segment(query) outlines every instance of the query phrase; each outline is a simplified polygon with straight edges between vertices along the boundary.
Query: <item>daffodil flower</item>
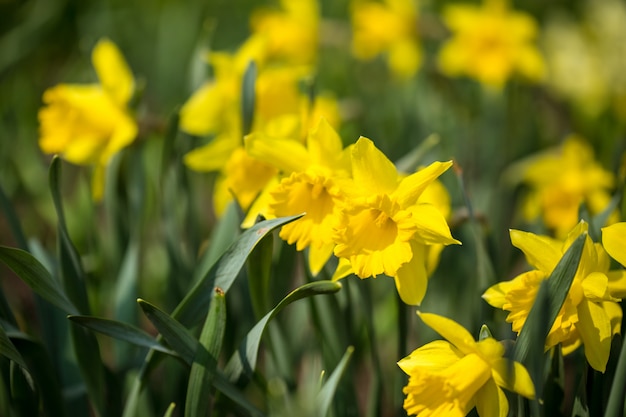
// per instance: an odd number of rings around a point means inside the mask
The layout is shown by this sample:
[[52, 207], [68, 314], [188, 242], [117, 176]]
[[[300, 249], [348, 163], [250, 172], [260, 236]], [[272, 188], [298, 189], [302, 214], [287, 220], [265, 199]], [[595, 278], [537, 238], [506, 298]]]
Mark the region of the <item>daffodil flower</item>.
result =
[[[626, 293], [626, 274], [623, 270], [610, 271], [609, 257], [600, 244], [595, 243], [587, 236], [578, 268], [570, 289], [545, 342], [546, 350], [561, 343], [564, 354], [569, 354], [583, 344], [588, 363], [596, 370], [604, 372], [609, 357], [612, 336], [620, 332], [622, 310], [619, 303]], [[524, 273], [509, 281], [502, 282], [491, 287], [483, 294], [483, 298], [494, 307], [509, 311], [507, 318], [515, 332], [520, 332], [532, 307], [541, 282], [548, 278], [557, 264], [574, 240], [588, 229], [587, 223], [581, 221], [569, 234], [564, 242], [547, 237], [512, 229], [510, 233], [512, 243], [524, 253], [529, 264], [536, 268]]]
[[491, 88], [500, 89], [513, 74], [517, 73], [533, 81], [541, 80], [545, 73], [543, 58], [534, 42], [538, 31], [536, 22], [529, 14], [508, 9], [507, 0], [485, 0], [482, 6], [466, 4], [451, 4], [444, 9], [443, 19], [452, 33], [452, 38], [444, 44], [439, 54], [439, 66], [445, 74], [454, 77], [464, 75], [471, 77]]
[[352, 3], [351, 12], [351, 17], [353, 29], [352, 50], [355, 57], [362, 60], [371, 60], [382, 54], [386, 54], [391, 72], [400, 79], [407, 79], [414, 75], [421, 65], [422, 55], [417, 36], [417, 12], [413, 0], [387, 0], [380, 2], [365, 0], [357, 0]]
[[284, 176], [278, 185], [269, 191], [269, 215], [279, 217], [298, 214], [306, 212], [306, 216], [281, 228], [280, 236], [290, 244], [295, 244], [298, 251], [309, 247], [309, 264], [311, 272], [316, 275], [332, 255], [334, 244], [332, 239], [333, 231], [338, 223], [344, 194], [341, 183], [350, 176], [349, 148], [344, 150], [341, 139], [325, 119], [320, 119], [316, 128], [310, 131], [305, 144], [295, 140], [273, 138], [256, 131], [245, 138], [246, 149], [251, 156], [276, 167]]
[[44, 153], [58, 153], [69, 162], [80, 165], [94, 165], [95, 169], [92, 182], [92, 192], [94, 199], [98, 200], [102, 198], [104, 186], [104, 171], [112, 156], [131, 143], [137, 137], [138, 127], [128, 108], [128, 104], [134, 93], [134, 78], [120, 51], [113, 42], [103, 39], [98, 42], [92, 51], [92, 62], [101, 83], [85, 85], [60, 84], [45, 91], [43, 97], [44, 107], [39, 110], [40, 134], [39, 145]]
[[[571, 135], [563, 142], [562, 146], [533, 157], [528, 160], [520, 162], [517, 169], [522, 171], [520, 175], [523, 181], [531, 187], [524, 201], [523, 214], [528, 221], [541, 217], [545, 225], [559, 238], [563, 238], [578, 222], [580, 204], [585, 203], [591, 215], [597, 214], [606, 208], [611, 198], [610, 190], [614, 187], [614, 177], [612, 173], [606, 170], [595, 160], [592, 148], [581, 138], [575, 135]], [[608, 220], [612, 223], [616, 220], [617, 212]]]
[[451, 234], [443, 214], [433, 205], [419, 202], [419, 198], [426, 188], [440, 175], [452, 166], [452, 162], [436, 162], [406, 177], [400, 176], [392, 162], [367, 138], [361, 137], [355, 144], [351, 154], [353, 183], [349, 190], [333, 239], [337, 243], [333, 253], [341, 260], [333, 279], [339, 279], [351, 272], [362, 278], [374, 277], [383, 274], [394, 278], [401, 298], [407, 304], [420, 304], [425, 293], [428, 278], [426, 246], [440, 244], [461, 244]]
[[480, 417], [499, 417], [507, 415], [509, 407], [503, 388], [531, 399], [535, 396], [534, 386], [528, 373], [522, 364], [504, 358], [505, 349], [501, 343], [490, 337], [476, 341], [467, 330], [452, 320], [438, 315], [418, 312], [422, 321], [446, 339], [434, 341], [419, 348], [398, 362], [399, 367], [409, 376], [409, 380], [403, 391], [406, 395], [404, 407], [408, 415], [427, 416], [465, 416], [475, 407]]

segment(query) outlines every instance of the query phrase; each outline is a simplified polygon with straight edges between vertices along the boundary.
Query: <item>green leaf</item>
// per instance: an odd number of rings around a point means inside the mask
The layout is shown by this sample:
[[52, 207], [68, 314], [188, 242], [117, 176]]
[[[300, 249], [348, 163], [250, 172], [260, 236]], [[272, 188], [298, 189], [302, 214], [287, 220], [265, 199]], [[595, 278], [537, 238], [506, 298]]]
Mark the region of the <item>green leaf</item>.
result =
[[27, 369], [26, 363], [19, 352], [15, 347], [8, 337], [3, 327], [0, 325], [0, 354], [8, 358], [16, 363], [22, 367], [22, 368]]
[[97, 340], [95, 336], [84, 328], [73, 324], [70, 328], [70, 334], [79, 369], [87, 388], [88, 394], [95, 408], [100, 416], [107, 415], [106, 411], [105, 393], [106, 389], [104, 369]]
[[626, 343], [622, 341], [621, 349], [615, 372], [615, 376], [611, 386], [606, 408], [605, 417], [617, 417], [622, 416], [625, 408], [626, 386]]
[[217, 365], [217, 359], [221, 350], [224, 335], [226, 320], [226, 314], [225, 293], [218, 287], [214, 290], [214, 294], [204, 326], [200, 336], [200, 343], [195, 354], [189, 377], [185, 408], [185, 416], [190, 417], [198, 417], [205, 416], [210, 407], [210, 401], [209, 390], [212, 384]]
[[325, 417], [328, 413], [337, 389], [338, 384], [341, 377], [345, 371], [350, 358], [354, 350], [355, 347], [349, 346], [343, 356], [339, 363], [322, 388], [317, 396], [316, 403], [318, 406], [317, 412], [318, 417]]
[[253, 309], [256, 318], [259, 319], [270, 309], [271, 303], [269, 298], [270, 292], [270, 284], [272, 269], [272, 260], [274, 240], [271, 234], [258, 244], [256, 248], [250, 253], [247, 265], [247, 271], [249, 291]]
[[79, 314], [78, 310], [68, 298], [61, 286], [43, 266], [39, 261], [30, 254], [20, 249], [11, 248], [0, 246], [0, 260], [20, 278], [36, 293], [49, 302], [68, 314]]
[[244, 232], [228, 249], [203, 277], [193, 287], [175, 309], [172, 316], [185, 325], [190, 326], [197, 323], [205, 315], [209, 305], [213, 288], [218, 287], [227, 293], [243, 266], [249, 254], [263, 237], [275, 229], [300, 218], [303, 214], [294, 216], [284, 217], [260, 222]]
[[262, 335], [269, 321], [285, 307], [293, 302], [303, 298], [321, 294], [330, 294], [338, 292], [342, 287], [339, 282], [329, 281], [316, 281], [304, 285], [296, 289], [289, 294], [272, 310], [265, 315], [248, 333], [241, 343], [237, 352], [235, 352], [228, 362], [224, 371], [231, 381], [237, 380], [244, 371], [250, 376], [256, 365], [258, 350], [261, 340]]
[[173, 412], [176, 406], [176, 404], [175, 403], [171, 403], [168, 407], [165, 414], [164, 413], [164, 417], [171, 417], [173, 416]]
[[161, 344], [146, 332], [136, 327], [126, 323], [107, 319], [89, 316], [73, 316], [69, 315], [68, 319], [77, 324], [89, 329], [106, 335], [138, 346], [153, 349], [171, 355], [176, 355], [176, 353]]
[[[187, 364], [191, 366], [194, 360], [195, 354], [198, 350], [200, 343], [183, 325], [167, 314], [145, 300], [139, 299], [137, 301], [148, 318], [152, 322], [168, 344]], [[252, 415], [262, 417], [262, 413], [246, 399], [242, 393], [233, 385], [218, 371], [213, 382], [215, 388], [233, 401]]]
[[244, 136], [250, 133], [252, 128], [254, 114], [255, 100], [255, 86], [257, 74], [257, 68], [254, 61], [250, 61], [247, 67], [243, 78], [242, 93], [242, 122], [243, 134]]
[[514, 359], [526, 365], [534, 383], [537, 394], [537, 398], [541, 398], [542, 388], [544, 379], [543, 374], [545, 356], [544, 352], [545, 340], [566, 298], [577, 270], [587, 236], [584, 232], [572, 243], [547, 280], [542, 282], [530, 312], [516, 342], [514, 353]]

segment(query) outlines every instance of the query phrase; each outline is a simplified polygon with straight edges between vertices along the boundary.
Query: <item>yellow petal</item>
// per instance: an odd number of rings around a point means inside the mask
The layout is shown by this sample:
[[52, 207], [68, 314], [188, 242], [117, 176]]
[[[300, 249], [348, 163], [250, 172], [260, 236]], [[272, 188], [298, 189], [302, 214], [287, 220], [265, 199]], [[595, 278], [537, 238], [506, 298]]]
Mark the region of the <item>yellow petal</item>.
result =
[[181, 130], [192, 135], [202, 136], [214, 133], [222, 128], [226, 121], [225, 113], [233, 106], [225, 96], [224, 92], [220, 85], [212, 82], [208, 82], [203, 85], [185, 102], [180, 111], [180, 126]]
[[614, 297], [621, 298], [626, 298], [626, 270], [617, 270], [613, 271], [609, 271], [607, 274], [608, 280], [608, 285], [610, 294]]
[[465, 354], [474, 353], [477, 349], [475, 340], [469, 332], [462, 326], [450, 319], [442, 316], [430, 313], [424, 313], [417, 311], [418, 314], [425, 324], [429, 326]]
[[507, 359], [503, 358], [492, 364], [493, 370], [493, 377], [497, 385], [511, 391], [530, 399], [534, 398], [535, 394], [535, 389], [531, 378], [528, 372], [524, 366], [518, 362], [511, 361]]
[[185, 165], [194, 171], [203, 172], [217, 171], [223, 169], [231, 155], [239, 146], [235, 138], [229, 135], [222, 135], [217, 137], [212, 141], [206, 145], [195, 149], [185, 154], [184, 159]]
[[352, 149], [352, 163], [353, 177], [356, 183], [373, 193], [380, 194], [389, 194], [395, 190], [397, 186], [398, 177], [396, 169], [392, 162], [377, 148], [371, 140], [364, 137], [360, 137]]
[[404, 178], [400, 183], [394, 195], [401, 206], [404, 207], [415, 204], [423, 191], [436, 179], [444, 172], [452, 166], [452, 161], [444, 162], [435, 161], [427, 167], [422, 169]]
[[337, 133], [327, 121], [325, 118], [321, 118], [314, 129], [312, 129], [307, 138], [307, 147], [312, 162], [320, 165], [324, 165], [333, 168], [335, 164], [332, 164], [341, 157], [343, 147], [341, 139]]
[[515, 284], [511, 281], [504, 281], [494, 285], [486, 290], [482, 297], [487, 303], [494, 307], [499, 308], [503, 308], [504, 304], [508, 302], [506, 296], [509, 291]]
[[134, 79], [132, 73], [125, 60], [122, 54], [114, 43], [107, 39], [102, 39], [97, 43], [92, 52], [92, 62], [101, 83], [104, 89], [114, 100], [120, 107], [125, 107], [131, 98], [134, 92]]
[[582, 281], [581, 285], [582, 285], [584, 296], [588, 299], [592, 301], [597, 301], [610, 298], [610, 295], [608, 293], [608, 277], [604, 273], [598, 272], [593, 272], [585, 277]]
[[621, 331], [621, 326], [623, 313], [620, 304], [614, 302], [606, 301], [601, 303], [602, 307], [607, 314], [610, 320], [612, 329], [612, 335], [619, 334]]
[[403, 302], [409, 305], [420, 305], [426, 293], [428, 281], [428, 277], [426, 269], [425, 250], [425, 246], [415, 241], [410, 241], [411, 249], [413, 253], [411, 260], [399, 268], [397, 274], [394, 278], [397, 290]]
[[331, 244], [313, 245], [315, 244], [310, 245], [309, 249], [308, 258], [309, 266], [312, 276], [316, 277], [330, 258], [333, 253], [334, 244], [330, 243]]
[[423, 370], [435, 372], [441, 371], [452, 365], [462, 357], [462, 353], [447, 341], [441, 340], [436, 340], [425, 345], [415, 350], [409, 355], [398, 362], [398, 366], [409, 375], [416, 371]]
[[504, 393], [496, 384], [493, 379], [489, 379], [477, 393], [475, 398], [476, 410], [480, 417], [506, 417], [509, 409], [508, 401]]
[[417, 204], [410, 207], [409, 210], [417, 227], [415, 238], [421, 242], [427, 244], [460, 244], [462, 243], [452, 237], [448, 224], [440, 211], [435, 206], [428, 204]]
[[601, 305], [587, 300], [583, 299], [578, 308], [579, 321], [577, 327], [583, 340], [585, 355], [591, 367], [596, 370], [601, 372], [605, 372], [607, 362], [609, 357], [610, 351], [612, 331], [610, 318]]
[[348, 258], [339, 258], [338, 265], [336, 270], [332, 277], [332, 281], [336, 281], [345, 277], [353, 273], [352, 267]]
[[621, 264], [626, 267], [626, 222], [620, 222], [604, 228], [602, 228], [602, 243], [605, 249], [609, 254], [612, 257]]
[[262, 133], [255, 132], [246, 136], [244, 140], [246, 149], [251, 156], [274, 166], [285, 173], [300, 172], [305, 170], [311, 164], [311, 159], [306, 148], [300, 143], [294, 140], [272, 138]]
[[532, 233], [511, 229], [510, 234], [511, 241], [513, 245], [521, 250], [525, 255], [528, 263], [536, 268], [549, 275], [553, 270], [561, 258], [562, 254], [560, 249], [561, 243], [548, 237], [536, 235]]

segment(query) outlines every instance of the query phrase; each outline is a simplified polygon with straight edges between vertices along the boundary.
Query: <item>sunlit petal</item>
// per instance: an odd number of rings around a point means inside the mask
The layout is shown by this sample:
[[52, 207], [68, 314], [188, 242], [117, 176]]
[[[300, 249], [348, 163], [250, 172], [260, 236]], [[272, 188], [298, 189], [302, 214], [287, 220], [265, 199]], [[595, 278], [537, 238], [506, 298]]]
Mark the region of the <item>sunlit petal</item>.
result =
[[602, 228], [602, 243], [605, 249], [609, 254], [612, 257], [621, 264], [626, 267], [626, 222], [620, 222], [604, 228]]
[[430, 313], [423, 313], [418, 311], [418, 314], [425, 324], [429, 326], [465, 354], [469, 354], [476, 351], [476, 343], [473, 337], [465, 328], [454, 321], [445, 317]]
[[425, 246], [415, 241], [411, 241], [411, 248], [413, 255], [412, 259], [400, 267], [394, 277], [397, 290], [400, 297], [405, 304], [412, 305], [420, 305], [426, 292], [428, 281], [428, 277], [426, 269], [425, 254]]
[[364, 137], [360, 137], [352, 149], [352, 163], [353, 177], [356, 183], [372, 193], [383, 194], [387, 194], [393, 192], [396, 188], [398, 184], [398, 175], [395, 167], [391, 161], [377, 148], [371, 140]]
[[512, 244], [524, 253], [529, 264], [542, 271], [547, 274], [550, 274], [556, 266], [562, 256], [561, 248], [562, 243], [548, 237], [536, 235], [532, 233], [511, 229], [510, 236]]
[[610, 352], [612, 331], [610, 318], [601, 305], [585, 300], [583, 300], [578, 307], [579, 318], [578, 329], [584, 344], [585, 355], [591, 367], [598, 371], [603, 372], [605, 371]]
[[496, 384], [493, 379], [489, 379], [477, 393], [475, 398], [476, 408], [479, 417], [507, 417], [509, 407], [508, 402], [504, 393]]
[[531, 399], [535, 397], [535, 390], [533, 382], [525, 367], [519, 363], [503, 358], [502, 358], [493, 363], [493, 377], [497, 385], [511, 391]]
[[134, 93], [134, 79], [131, 71], [122, 54], [115, 44], [107, 39], [102, 39], [97, 43], [92, 52], [92, 62], [103, 88], [114, 100], [120, 107], [125, 107]]
[[403, 179], [394, 193], [400, 205], [405, 206], [415, 204], [421, 194], [431, 183], [452, 166], [452, 161], [443, 162], [435, 161], [427, 167], [419, 170]]

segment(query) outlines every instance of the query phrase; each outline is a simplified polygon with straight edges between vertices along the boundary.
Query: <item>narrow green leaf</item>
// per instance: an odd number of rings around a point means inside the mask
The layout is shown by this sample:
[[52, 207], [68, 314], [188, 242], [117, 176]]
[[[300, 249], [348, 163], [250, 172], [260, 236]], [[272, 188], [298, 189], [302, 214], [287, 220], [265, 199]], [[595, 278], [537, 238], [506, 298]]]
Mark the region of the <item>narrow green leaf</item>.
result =
[[0, 260], [20, 278], [36, 293], [49, 302], [68, 314], [78, 314], [78, 310], [68, 298], [61, 286], [43, 266], [39, 261], [30, 254], [20, 249], [11, 248], [0, 246]]
[[173, 415], [174, 410], [176, 406], [176, 404], [175, 403], [171, 403], [168, 407], [165, 414], [164, 413], [164, 417], [172, 417]]
[[606, 408], [605, 417], [617, 417], [622, 416], [626, 407], [625, 401], [626, 393], [626, 342], [622, 340], [622, 345], [615, 373], [614, 379], [611, 385], [609, 396]]
[[[115, 288], [114, 303], [115, 319], [120, 322], [137, 325], [138, 323], [138, 316], [135, 301], [137, 297], [137, 285], [139, 273], [140, 255], [140, 244], [138, 238], [132, 238], [128, 246], [116, 281]], [[129, 345], [116, 343], [115, 348], [117, 363], [123, 365], [127, 364], [130, 357]]]
[[440, 143], [440, 135], [432, 133], [427, 137], [416, 147], [407, 153], [395, 163], [398, 171], [407, 173], [414, 172], [419, 167], [427, 153]]
[[198, 417], [205, 416], [209, 408], [210, 401], [209, 390], [211, 386], [217, 365], [217, 359], [221, 350], [225, 328], [226, 318], [226, 313], [225, 294], [219, 287], [215, 287], [214, 294], [204, 326], [200, 336], [200, 344], [195, 354], [189, 377], [185, 408], [185, 417]]
[[544, 352], [545, 340], [567, 296], [578, 267], [587, 236], [584, 232], [572, 243], [547, 280], [542, 282], [530, 312], [516, 342], [514, 353], [515, 360], [525, 364], [528, 369], [535, 386], [537, 398], [541, 398], [544, 378], [543, 373], [545, 356]]
[[318, 405], [317, 412], [318, 417], [325, 417], [328, 413], [337, 389], [338, 384], [341, 377], [345, 371], [350, 358], [355, 348], [349, 345], [341, 360], [320, 391], [317, 396], [316, 403]]
[[16, 363], [22, 367], [22, 368], [27, 369], [26, 363], [19, 352], [15, 347], [8, 337], [3, 327], [0, 325], [0, 354], [8, 358]]
[[106, 389], [104, 369], [97, 340], [94, 334], [93, 334], [86, 329], [77, 325], [72, 325], [70, 328], [70, 334], [79, 369], [87, 388], [88, 394], [99, 416], [106, 416], [106, 411], [105, 393]]
[[138, 298], [137, 302], [147, 317], [153, 324], [171, 348], [190, 366], [193, 362], [195, 352], [198, 350], [199, 342], [184, 326], [172, 317], [147, 301]]
[[[137, 301], [148, 318], [152, 322], [168, 344], [190, 367], [193, 363], [195, 354], [198, 350], [200, 343], [183, 325], [167, 314], [145, 300], [139, 299]], [[215, 388], [233, 401], [254, 416], [262, 417], [263, 415], [258, 409], [247, 400], [240, 390], [230, 383], [222, 373], [217, 371], [213, 383]]]
[[251, 132], [253, 122], [255, 102], [255, 86], [257, 74], [257, 68], [254, 61], [250, 61], [247, 67], [243, 78], [242, 93], [242, 119], [243, 137]]
[[185, 325], [189, 326], [198, 322], [200, 318], [205, 316], [209, 305], [213, 288], [218, 287], [227, 293], [243, 266], [248, 256], [261, 239], [275, 229], [300, 218], [303, 214], [294, 216], [284, 217], [260, 222], [244, 232], [228, 249], [203, 277], [193, 287], [175, 309], [172, 316]]
[[244, 371], [250, 376], [256, 365], [258, 350], [262, 335], [269, 321], [285, 307], [293, 302], [303, 298], [321, 294], [330, 294], [335, 293], [340, 290], [342, 286], [339, 282], [329, 281], [315, 281], [299, 287], [286, 296], [276, 307], [265, 315], [248, 333], [240, 345], [238, 351], [233, 354], [226, 366], [224, 372], [231, 381], [237, 380]]
[[10, 366], [10, 378], [12, 402], [17, 410], [18, 415], [25, 416], [33, 416], [38, 414], [39, 405], [39, 401], [31, 375], [22, 367], [11, 361]]
[[175, 160], [174, 155], [176, 155], [174, 151], [175, 150], [174, 143], [179, 131], [180, 113], [180, 109], [176, 108], [169, 118], [167, 130], [165, 134], [161, 159], [161, 182], [163, 182], [163, 177], [168, 171], [171, 162]]
[[128, 342], [137, 346], [149, 348], [171, 355], [178, 355], [173, 351], [165, 347], [146, 332], [136, 327], [126, 323], [112, 320], [89, 316], [68, 316], [69, 320], [91, 330], [95, 331], [120, 340]]
[[58, 220], [58, 244], [60, 268], [61, 276], [67, 296], [82, 314], [90, 314], [89, 304], [85, 284], [85, 275], [81, 264], [79, 255], [69, 236], [65, 219], [60, 191], [61, 159], [56, 155], [52, 160], [49, 175], [49, 180], [51, 193]]

